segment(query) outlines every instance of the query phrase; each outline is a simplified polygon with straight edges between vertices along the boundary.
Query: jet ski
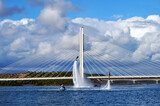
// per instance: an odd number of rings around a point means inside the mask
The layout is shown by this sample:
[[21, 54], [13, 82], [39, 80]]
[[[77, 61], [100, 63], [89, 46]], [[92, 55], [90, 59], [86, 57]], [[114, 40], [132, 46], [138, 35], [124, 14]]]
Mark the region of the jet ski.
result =
[[61, 84], [60, 89], [61, 91], [65, 91], [66, 89], [63, 84], [62, 86]]
[[60, 87], [61, 92], [62, 91], [65, 91], [65, 87]]

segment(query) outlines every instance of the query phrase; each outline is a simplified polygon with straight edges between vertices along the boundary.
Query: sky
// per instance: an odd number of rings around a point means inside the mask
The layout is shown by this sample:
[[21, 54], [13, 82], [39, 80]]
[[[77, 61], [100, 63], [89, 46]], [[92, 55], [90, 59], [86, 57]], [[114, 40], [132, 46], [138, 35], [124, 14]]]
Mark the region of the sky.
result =
[[78, 50], [78, 39], [79, 29], [82, 25], [84, 27], [84, 31], [86, 38], [85, 49], [85, 53], [88, 53], [89, 57], [96, 56], [100, 60], [108, 60], [112, 57], [124, 62], [128, 61], [137, 62], [141, 61], [148, 60], [156, 62], [160, 60], [160, 16], [160, 0], [93, 0], [28, 0], [0, 0], [0, 66], [2, 68], [21, 60], [34, 56], [34, 57], [50, 55], [58, 56], [63, 57], [63, 61], [70, 58], [65, 55], [69, 55], [74, 50]]
[[[79, 8], [79, 11], [72, 11], [66, 15], [70, 18], [73, 19], [78, 17], [87, 18], [85, 17], [95, 18], [106, 21], [109, 20], [116, 20], [120, 18], [123, 19], [132, 18], [130, 17], [138, 16], [146, 18], [149, 15], [154, 14], [158, 14], [160, 13], [160, 9], [159, 4], [160, 6], [160, 1], [158, 0], [130, 0], [132, 1], [124, 0], [103, 0], [99, 1], [95, 0], [80, 0], [82, 1], [74, 0], [66, 0], [67, 2], [71, 2]], [[21, 8], [25, 8], [25, 10], [20, 14], [16, 14], [8, 17], [6, 18], [17, 20], [17, 19], [26, 18], [34, 18], [38, 17], [39, 13], [44, 8], [40, 6], [31, 6], [31, 4], [29, 4], [27, 0], [18, 0], [18, 3], [17, 0], [3, 0], [7, 7], [17, 6]], [[39, 1], [37, 0], [32, 0], [35, 1]], [[43, 0], [38, 0], [41, 1]]]

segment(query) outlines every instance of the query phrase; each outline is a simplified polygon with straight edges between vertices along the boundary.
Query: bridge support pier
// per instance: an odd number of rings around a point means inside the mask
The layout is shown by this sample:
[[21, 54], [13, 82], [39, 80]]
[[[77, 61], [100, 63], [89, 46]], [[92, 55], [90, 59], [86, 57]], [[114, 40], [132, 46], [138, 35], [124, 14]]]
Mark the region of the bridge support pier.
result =
[[156, 84], [158, 84], [158, 81], [160, 80], [156, 80]]

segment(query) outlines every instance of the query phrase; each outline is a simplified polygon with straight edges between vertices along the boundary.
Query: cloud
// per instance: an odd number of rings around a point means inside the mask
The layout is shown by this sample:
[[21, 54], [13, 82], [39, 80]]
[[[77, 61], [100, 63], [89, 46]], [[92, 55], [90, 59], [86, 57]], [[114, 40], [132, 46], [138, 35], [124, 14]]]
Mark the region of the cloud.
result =
[[6, 7], [4, 3], [0, 0], [0, 18], [2, 18], [10, 16], [16, 14], [22, 13], [24, 10], [24, 8], [20, 8], [16, 6], [10, 7]]
[[79, 46], [78, 48], [78, 35], [74, 36], [70, 36], [66, 35], [67, 36], [63, 36], [59, 41], [58, 43], [57, 41], [56, 48], [69, 49], [73, 49], [78, 50]]
[[159, 23], [160, 25], [160, 19], [158, 15], [151, 15], [146, 18], [146, 20], [147, 20], [154, 23]]
[[17, 35], [21, 34], [19, 33], [25, 30], [23, 29], [27, 30], [26, 29], [31, 27], [31, 24], [29, 24], [33, 22], [33, 19], [23, 19], [16, 21], [11, 20], [7, 19], [2, 21], [1, 20], [0, 27], [0, 35], [3, 36], [13, 36], [17, 34]]
[[42, 55], [50, 53], [52, 50], [51, 44], [46, 42], [41, 42], [38, 47], [38, 53]]
[[122, 15], [114, 15], [111, 17], [118, 18], [122, 18], [124, 16]]
[[152, 55], [152, 60], [156, 60], [159, 61], [160, 59], [160, 53], [156, 53], [158, 54]]
[[160, 36], [160, 33], [149, 33], [145, 35], [141, 41], [138, 48], [136, 50], [133, 54], [133, 58], [137, 57], [137, 58], [141, 60], [145, 58], [147, 59], [156, 60], [158, 59], [158, 55], [160, 51], [160, 43], [159, 45], [160, 39], [159, 40]]
[[[68, 12], [72, 11], [76, 11], [79, 9], [70, 2], [66, 2], [63, 0], [46, 0], [43, 4], [45, 5], [43, 10], [41, 12], [38, 18], [37, 17], [37, 21], [43, 25], [45, 25], [52, 30], [57, 31], [64, 31], [67, 27], [69, 20], [68, 22], [68, 18], [66, 18], [66, 14], [68, 14]], [[33, 1], [31, 2], [37, 2], [37, 0]]]
[[10, 52], [7, 54], [10, 56], [18, 57], [19, 58], [24, 58], [22, 57], [27, 56], [33, 54], [35, 52], [34, 48], [30, 48], [30, 45], [29, 44], [24, 37], [20, 37], [22, 38], [19, 38], [13, 41], [10, 45]]
[[66, 23], [66, 19], [63, 17], [62, 16], [61, 11], [57, 10], [52, 9], [54, 8], [49, 7], [45, 8], [44, 10], [42, 10], [40, 15], [37, 20], [41, 23], [41, 24], [50, 26], [52, 29], [55, 29], [63, 31], [65, 27]]
[[[111, 21], [106, 21], [89, 18], [77, 18], [71, 21], [75, 22], [73, 23], [81, 24], [92, 27], [98, 30], [101, 33], [98, 35], [102, 35], [109, 38], [108, 42], [109, 42], [112, 44], [116, 45], [120, 48], [116, 50], [118, 54], [125, 54], [126, 51], [127, 53], [131, 54], [129, 53], [133, 54], [129, 56], [133, 57], [129, 60], [135, 60], [152, 59], [152, 55], [159, 52], [159, 34], [160, 25], [159, 22], [160, 16], [156, 15], [150, 15], [145, 19], [141, 17], [133, 17], [125, 20]], [[120, 49], [121, 47], [121, 50], [126, 49], [125, 53], [124, 51], [120, 51]], [[111, 55], [113, 55], [113, 53], [108, 54]], [[117, 57], [120, 58], [121, 56]]]

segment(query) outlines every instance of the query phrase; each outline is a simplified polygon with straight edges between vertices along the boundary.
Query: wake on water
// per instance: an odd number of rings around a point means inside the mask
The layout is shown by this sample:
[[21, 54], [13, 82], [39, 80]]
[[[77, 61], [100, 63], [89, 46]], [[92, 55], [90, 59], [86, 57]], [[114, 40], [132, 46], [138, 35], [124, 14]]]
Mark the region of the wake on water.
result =
[[[75, 61], [73, 65], [73, 78], [74, 88], [90, 88], [94, 86], [85, 79], [86, 78], [81, 77], [81, 75], [77, 67], [77, 61]], [[111, 89], [110, 84], [110, 80], [108, 80], [108, 83], [104, 86], [99, 89], [107, 90], [110, 90]]]

